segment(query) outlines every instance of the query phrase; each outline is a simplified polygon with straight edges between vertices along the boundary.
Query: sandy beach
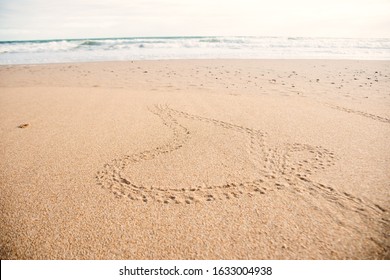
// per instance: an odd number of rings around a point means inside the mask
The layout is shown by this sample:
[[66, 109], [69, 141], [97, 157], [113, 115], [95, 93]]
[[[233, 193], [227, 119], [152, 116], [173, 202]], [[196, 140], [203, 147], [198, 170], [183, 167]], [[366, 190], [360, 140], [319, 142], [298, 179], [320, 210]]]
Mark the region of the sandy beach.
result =
[[390, 259], [390, 61], [316, 60], [167, 60], [163, 61], [142, 61], [0, 66], [0, 259]]

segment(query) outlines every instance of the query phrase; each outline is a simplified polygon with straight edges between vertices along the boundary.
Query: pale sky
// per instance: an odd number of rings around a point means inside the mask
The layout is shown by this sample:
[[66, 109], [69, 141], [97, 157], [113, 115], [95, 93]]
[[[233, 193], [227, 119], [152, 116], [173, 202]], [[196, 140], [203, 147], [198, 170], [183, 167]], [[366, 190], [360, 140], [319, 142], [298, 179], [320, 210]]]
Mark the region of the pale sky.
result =
[[82, 38], [149, 36], [282, 36], [381, 38], [390, 38], [390, 0], [232, 0], [88, 0], [0, 0], [0, 40], [16, 40]]

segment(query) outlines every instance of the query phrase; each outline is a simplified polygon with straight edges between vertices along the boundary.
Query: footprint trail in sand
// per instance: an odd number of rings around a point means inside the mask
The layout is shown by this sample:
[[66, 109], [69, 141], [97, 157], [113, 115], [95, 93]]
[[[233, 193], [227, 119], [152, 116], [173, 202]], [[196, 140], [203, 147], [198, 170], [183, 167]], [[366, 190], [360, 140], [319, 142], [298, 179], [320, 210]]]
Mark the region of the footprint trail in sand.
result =
[[[261, 195], [270, 194], [277, 191], [289, 193], [301, 198], [319, 199], [324, 200], [338, 209], [347, 210], [357, 213], [362, 217], [379, 220], [385, 224], [389, 223], [381, 216], [387, 210], [376, 204], [356, 197], [351, 194], [339, 191], [333, 187], [311, 181], [310, 176], [318, 170], [324, 169], [335, 164], [335, 154], [322, 147], [298, 143], [286, 144], [282, 147], [273, 147], [266, 142], [267, 134], [261, 131], [210, 118], [195, 115], [173, 109], [167, 106], [157, 105], [148, 110], [159, 117], [164, 125], [171, 130], [172, 136], [165, 144], [142, 152], [123, 156], [108, 163], [96, 175], [97, 183], [114, 194], [117, 198], [127, 198], [134, 201], [153, 202], [171, 204], [184, 204], [200, 203], [238, 198], [245, 196], [255, 197]], [[191, 131], [180, 123], [177, 119], [184, 119], [200, 122], [227, 130], [232, 133], [237, 133], [247, 138], [250, 144], [247, 152], [257, 171], [257, 177], [253, 180], [237, 180], [223, 184], [211, 185], [159, 186], [150, 186], [135, 183], [135, 179], [128, 176], [125, 171], [142, 162], [149, 161], [174, 153], [187, 144], [192, 136]]]

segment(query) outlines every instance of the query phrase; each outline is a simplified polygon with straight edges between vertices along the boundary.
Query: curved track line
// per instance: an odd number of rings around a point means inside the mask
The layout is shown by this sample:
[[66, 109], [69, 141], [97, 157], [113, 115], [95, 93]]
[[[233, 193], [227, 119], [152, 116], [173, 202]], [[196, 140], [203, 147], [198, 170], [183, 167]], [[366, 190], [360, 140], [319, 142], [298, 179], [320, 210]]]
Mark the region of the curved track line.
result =
[[390, 119], [385, 117], [380, 116], [373, 114], [357, 110], [347, 108], [331, 104], [326, 103], [324, 104], [333, 109], [335, 109], [341, 111], [358, 115], [378, 121], [390, 124]]
[[[153, 201], [164, 203], [185, 203], [190, 204], [195, 202], [231, 199], [246, 196], [262, 195], [275, 191], [285, 191], [316, 199], [320, 198], [343, 210], [348, 210], [370, 219], [374, 218], [387, 225], [388, 221], [380, 218], [386, 209], [369, 201], [365, 201], [348, 193], [341, 192], [332, 187], [314, 182], [310, 179], [310, 175], [318, 170], [334, 165], [335, 157], [332, 152], [322, 147], [298, 143], [287, 144], [282, 148], [274, 148], [266, 143], [266, 133], [253, 129], [210, 118], [198, 116], [164, 106], [159, 105], [149, 109], [150, 112], [158, 116], [164, 125], [172, 131], [172, 137], [164, 144], [153, 149], [134, 154], [124, 156], [104, 165], [103, 169], [98, 172], [96, 177], [98, 184], [114, 193], [118, 197], [126, 197], [132, 200]], [[184, 118], [214, 125], [248, 137], [250, 144], [248, 152], [258, 172], [258, 178], [251, 181], [238, 181], [220, 185], [173, 187], [157, 186], [140, 186], [134, 183], [123, 174], [124, 170], [139, 162], [151, 160], [176, 151], [186, 145], [191, 136], [189, 129], [180, 124], [176, 118]]]

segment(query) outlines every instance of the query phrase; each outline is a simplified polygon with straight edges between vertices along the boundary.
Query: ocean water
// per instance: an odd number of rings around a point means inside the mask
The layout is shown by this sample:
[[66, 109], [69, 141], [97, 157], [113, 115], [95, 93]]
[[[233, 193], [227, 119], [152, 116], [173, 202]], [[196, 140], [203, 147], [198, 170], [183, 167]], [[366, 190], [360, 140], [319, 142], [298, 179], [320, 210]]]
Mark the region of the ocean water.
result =
[[328, 38], [275, 37], [134, 37], [126, 38], [88, 39], [20, 41], [0, 41], [0, 64], [29, 64], [75, 62], [102, 61], [147, 60], [174, 59], [218, 59], [222, 58], [259, 59], [349, 59], [376, 60], [390, 60], [390, 38], [374, 39]]

